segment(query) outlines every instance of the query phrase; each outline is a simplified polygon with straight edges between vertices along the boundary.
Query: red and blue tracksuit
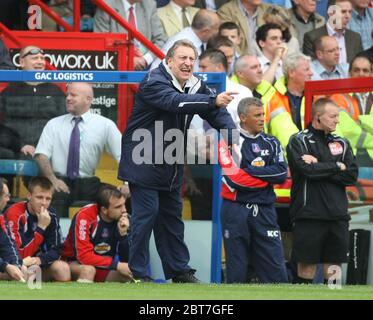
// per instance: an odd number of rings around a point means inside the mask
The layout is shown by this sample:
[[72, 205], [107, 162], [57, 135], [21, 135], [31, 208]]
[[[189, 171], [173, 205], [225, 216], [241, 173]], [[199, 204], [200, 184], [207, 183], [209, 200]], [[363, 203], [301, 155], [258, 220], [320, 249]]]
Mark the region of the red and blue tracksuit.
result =
[[67, 261], [76, 261], [83, 265], [90, 265], [96, 267], [96, 272], [95, 281], [98, 282], [104, 281], [110, 270], [116, 270], [119, 261], [128, 261], [128, 243], [127, 236], [121, 236], [118, 230], [117, 221], [109, 222], [103, 221], [99, 214], [97, 204], [90, 204], [80, 209], [73, 218], [70, 227], [69, 232], [63, 247], [62, 258]]
[[9, 228], [10, 233], [16, 244], [19, 253], [22, 258], [30, 257], [39, 257], [41, 261], [41, 266], [42, 268], [50, 266], [52, 263], [60, 258], [60, 252], [62, 245], [62, 235], [59, 223], [59, 219], [52, 208], [47, 208], [51, 217], [51, 221], [48, 227], [44, 230], [37, 226], [38, 221], [37, 216], [29, 213], [27, 206], [27, 201], [16, 203], [7, 209], [4, 215]]
[[287, 166], [280, 143], [277, 139], [263, 133], [253, 136], [244, 130], [240, 129], [239, 157], [240, 161], [239, 170], [234, 174], [227, 174], [223, 166], [223, 179], [222, 194], [223, 200], [221, 214], [222, 228], [226, 257], [227, 283], [244, 283], [248, 282], [249, 267], [253, 267], [256, 274], [261, 282], [268, 283], [278, 283], [287, 282], [287, 275], [282, 247], [280, 231], [277, 221], [277, 216], [274, 206], [276, 197], [272, 185], [284, 182], [287, 176]]
[[22, 266], [22, 260], [19, 254], [16, 246], [13, 240], [9, 235], [9, 231], [5, 223], [3, 215], [0, 215], [0, 272], [5, 272], [6, 265], [11, 264], [20, 267]]

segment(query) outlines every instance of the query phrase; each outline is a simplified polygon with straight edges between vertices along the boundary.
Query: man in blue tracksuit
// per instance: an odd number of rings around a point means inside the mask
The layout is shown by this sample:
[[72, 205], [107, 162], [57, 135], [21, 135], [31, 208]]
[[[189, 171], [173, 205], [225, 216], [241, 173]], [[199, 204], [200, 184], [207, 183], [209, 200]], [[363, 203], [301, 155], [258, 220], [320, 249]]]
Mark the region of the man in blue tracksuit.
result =
[[235, 125], [225, 107], [234, 98], [227, 91], [215, 96], [200, 78], [193, 76], [194, 63], [197, 57], [197, 51], [193, 44], [187, 40], [178, 40], [168, 51], [165, 59], [159, 67], [149, 72], [141, 83], [139, 91], [136, 96], [132, 115], [122, 139], [122, 152], [118, 175], [119, 179], [128, 181], [130, 186], [132, 211], [129, 245], [129, 266], [135, 279], [151, 281], [147, 275], [147, 266], [149, 262], [149, 241], [152, 230], [154, 230], [155, 243], [162, 262], [163, 269], [166, 279], [171, 279], [175, 282], [199, 282], [194, 275], [195, 271], [188, 265], [189, 253], [184, 241], [184, 225], [181, 219], [182, 205], [180, 191], [182, 182], [186, 132], [194, 114], [199, 115], [217, 129], [234, 129]]
[[[287, 277], [279, 227], [277, 223], [277, 217], [274, 204], [276, 198], [273, 189], [273, 184], [284, 182], [287, 176], [287, 168], [280, 142], [275, 138], [263, 133], [264, 119], [263, 103], [258, 98], [243, 98], [238, 105], [238, 114], [240, 118], [240, 141], [239, 146], [240, 172], [235, 175], [224, 174], [222, 192], [223, 201], [221, 213], [222, 227], [226, 258], [227, 283], [248, 283], [249, 266], [252, 266], [260, 281], [266, 283], [274, 283], [287, 282]], [[242, 184], [244, 176], [250, 176], [254, 179]], [[254, 185], [258, 178], [266, 184], [259, 188], [257, 183]]]
[[[26, 275], [24, 272], [27, 270], [22, 265], [22, 260], [19, 255], [16, 245], [12, 238], [10, 237], [8, 229], [3, 215], [1, 213], [0, 218], [0, 280], [10, 280], [25, 281]], [[0, 214], [3, 210], [7, 204], [10, 199], [10, 195], [8, 187], [5, 180], [2, 178], [0, 178]]]

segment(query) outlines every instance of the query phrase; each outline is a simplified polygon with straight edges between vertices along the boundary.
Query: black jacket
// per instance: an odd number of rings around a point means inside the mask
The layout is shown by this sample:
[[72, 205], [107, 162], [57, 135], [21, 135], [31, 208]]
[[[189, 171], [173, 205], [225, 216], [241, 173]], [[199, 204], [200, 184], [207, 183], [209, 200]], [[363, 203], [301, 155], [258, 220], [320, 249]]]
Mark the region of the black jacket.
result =
[[[215, 106], [216, 95], [208, 88], [204, 82], [194, 76], [187, 82], [188, 94], [185, 93], [167, 67], [162, 62], [159, 67], [149, 72], [141, 83], [139, 91], [136, 95], [133, 111], [122, 139], [122, 153], [119, 168], [118, 178], [146, 188], [161, 190], [174, 190], [182, 185], [185, 144], [185, 140], [182, 136], [177, 142], [169, 133], [177, 131], [185, 137], [194, 114], [198, 114], [209, 122], [211, 126], [217, 128], [235, 129], [235, 124], [225, 108], [220, 109]], [[174, 149], [177, 145], [177, 155], [172, 152], [175, 160], [164, 159], [168, 149]], [[164, 135], [168, 130], [168, 138]]]
[[[348, 200], [346, 194], [346, 186], [352, 185], [356, 182], [358, 174], [358, 169], [355, 157], [349, 143], [346, 139], [331, 134], [325, 135], [323, 131], [316, 130], [310, 124], [307, 129], [292, 136], [287, 147], [288, 164], [290, 168], [292, 179], [290, 213], [293, 220], [302, 219], [339, 220], [349, 220], [348, 207]], [[318, 163], [312, 164], [306, 164], [301, 157], [306, 154], [311, 155], [318, 159]], [[342, 172], [336, 162], [341, 162], [345, 164], [347, 169]]]

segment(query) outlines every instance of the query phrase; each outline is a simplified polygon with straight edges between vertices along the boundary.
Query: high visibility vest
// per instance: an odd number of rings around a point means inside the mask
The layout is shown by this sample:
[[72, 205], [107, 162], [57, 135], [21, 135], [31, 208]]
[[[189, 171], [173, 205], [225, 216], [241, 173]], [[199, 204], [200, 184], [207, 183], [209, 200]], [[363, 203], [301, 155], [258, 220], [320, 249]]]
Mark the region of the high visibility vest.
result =
[[[284, 150], [285, 150], [291, 136], [299, 131], [292, 118], [291, 106], [289, 100], [289, 99], [286, 95], [287, 89], [285, 85], [285, 81], [284, 76], [276, 81], [274, 86], [277, 91], [272, 97], [268, 103], [265, 121], [266, 121], [268, 129], [268, 133], [278, 138]], [[301, 103], [301, 108], [300, 112], [302, 128], [303, 130], [304, 128], [305, 100], [303, 96]]]
[[348, 139], [356, 155], [357, 149], [365, 149], [372, 160], [373, 158], [373, 108], [370, 109], [370, 114], [362, 115], [360, 113], [359, 101], [350, 94], [336, 94], [331, 97], [341, 108], [341, 111], [339, 115], [339, 123], [336, 130], [337, 134]]

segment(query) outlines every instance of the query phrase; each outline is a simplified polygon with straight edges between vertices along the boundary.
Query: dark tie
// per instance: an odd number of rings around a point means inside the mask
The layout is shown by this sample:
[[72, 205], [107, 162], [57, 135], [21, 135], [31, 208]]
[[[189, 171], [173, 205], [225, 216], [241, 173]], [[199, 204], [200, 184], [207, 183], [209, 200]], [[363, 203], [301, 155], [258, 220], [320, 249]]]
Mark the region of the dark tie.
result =
[[182, 8], [182, 20], [183, 28], [189, 27], [190, 25], [186, 15], [186, 8]]
[[205, 49], [204, 44], [201, 44], [200, 48], [201, 54], [204, 53]]
[[70, 140], [68, 157], [67, 166], [67, 174], [68, 178], [72, 179], [72, 180], [79, 176], [79, 172], [80, 150], [80, 135], [79, 126], [78, 128], [79, 122], [83, 119], [80, 117], [74, 117], [73, 120], [75, 123], [74, 127], [71, 134]]
[[128, 20], [129, 24], [131, 24], [136, 30], [136, 25], [134, 13], [133, 11], [134, 7], [132, 6], [130, 6], [129, 11]]

